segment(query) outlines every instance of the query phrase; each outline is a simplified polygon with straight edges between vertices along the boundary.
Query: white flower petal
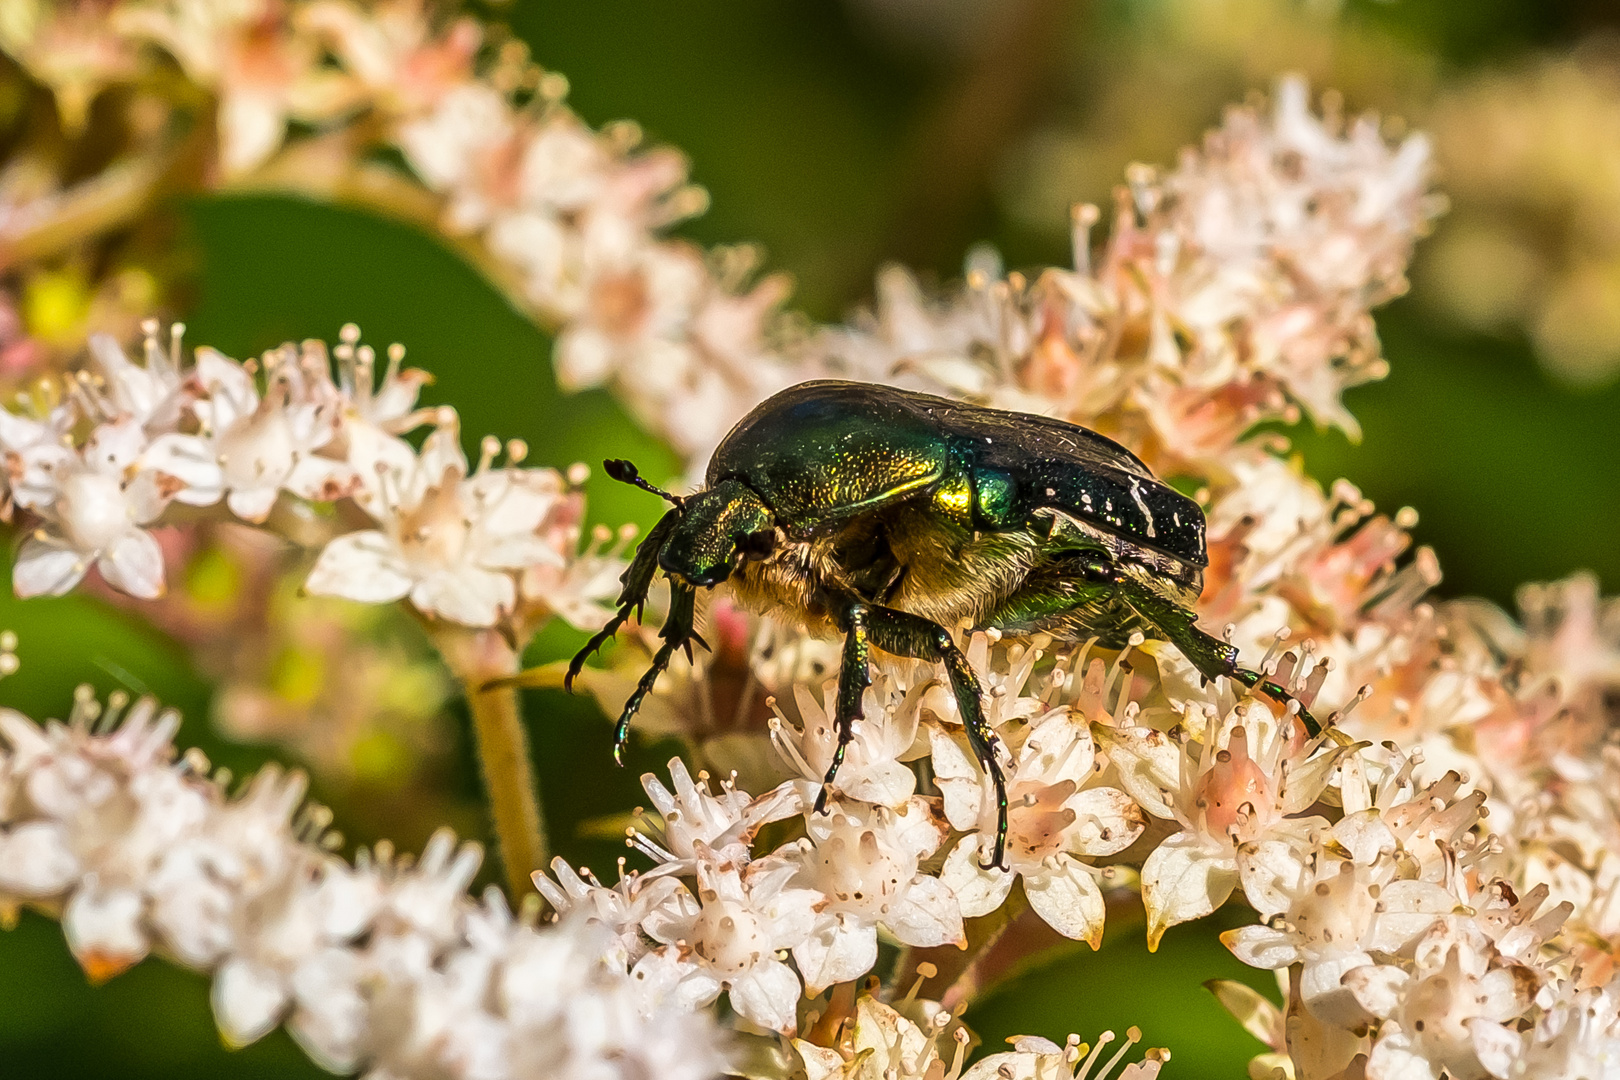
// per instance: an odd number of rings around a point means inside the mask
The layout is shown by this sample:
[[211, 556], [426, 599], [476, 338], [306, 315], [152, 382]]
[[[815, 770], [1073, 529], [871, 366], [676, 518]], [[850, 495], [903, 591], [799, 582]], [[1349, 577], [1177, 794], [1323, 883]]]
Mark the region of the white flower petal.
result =
[[462, 566], [447, 570], [434, 572], [415, 584], [410, 593], [412, 603], [424, 613], [435, 614], [466, 626], [481, 627], [492, 626], [513, 609], [516, 601], [516, 587], [514, 579], [508, 574], [466, 566]]
[[145, 906], [141, 894], [128, 888], [104, 888], [92, 877], [74, 893], [63, 913], [63, 928], [71, 950], [92, 981], [100, 982], [126, 969], [145, 957], [149, 949], [149, 943], [141, 923]]
[[800, 979], [788, 966], [773, 958], [767, 958], [755, 964], [747, 974], [733, 982], [730, 992], [730, 1002], [740, 1015], [764, 1027], [789, 1035], [797, 1030], [797, 1003], [801, 995]]
[[999, 907], [1009, 894], [1015, 878], [1013, 873], [994, 868], [985, 869], [981, 863], [980, 834], [972, 833], [962, 838], [949, 853], [941, 870], [940, 879], [956, 896], [962, 917], [969, 918], [985, 915]]
[[264, 486], [243, 488], [239, 487], [231, 491], [227, 498], [227, 505], [231, 512], [243, 520], [254, 523], [261, 523], [268, 517], [280, 492], [280, 488], [274, 484]]
[[1230, 896], [1238, 881], [1235, 859], [1214, 842], [1191, 832], [1182, 832], [1169, 837], [1150, 854], [1141, 872], [1142, 895], [1148, 918], [1147, 937], [1150, 951], [1155, 950], [1162, 935], [1171, 926], [1210, 914]]
[[1466, 1021], [1470, 1034], [1475, 1055], [1484, 1067], [1492, 1076], [1505, 1079], [1510, 1075], [1515, 1063], [1522, 1051], [1522, 1041], [1519, 1035], [1497, 1023], [1480, 1018], [1472, 1018]]
[[1395, 1012], [1412, 977], [1400, 968], [1392, 965], [1364, 964], [1345, 972], [1339, 980], [1342, 985], [1349, 989], [1359, 1003], [1375, 1016], [1388, 1017]]
[[1107, 749], [1109, 759], [1118, 771], [1122, 786], [1143, 809], [1161, 818], [1173, 818], [1172, 794], [1181, 788], [1180, 768], [1181, 749], [1166, 733], [1157, 729], [1139, 726], [1120, 728], [1094, 722], [1092, 729], [1093, 737]]
[[951, 889], [938, 879], [930, 876], [918, 876], [894, 903], [884, 924], [896, 938], [905, 944], [920, 947], [928, 947], [963, 942], [964, 938], [961, 910]]
[[1303, 854], [1291, 844], [1280, 840], [1266, 839], [1241, 846], [1236, 856], [1238, 870], [1245, 896], [1263, 918], [1287, 912], [1304, 888], [1310, 869]]
[[1051, 927], [1068, 938], [1086, 941], [1094, 950], [1101, 946], [1106, 910], [1104, 899], [1090, 872], [1081, 863], [1067, 855], [1055, 856], [1058, 865], [1053, 867], [1043, 864], [1038, 871], [1024, 873], [1025, 890], [1032, 909]]
[[808, 993], [814, 995], [829, 986], [859, 978], [871, 969], [877, 960], [877, 935], [875, 926], [863, 925], [855, 917], [838, 915], [830, 918], [804, 941], [792, 948], [792, 954], [804, 978]]
[[844, 1069], [845, 1063], [843, 1058], [837, 1051], [815, 1045], [800, 1039], [794, 1039], [793, 1044], [800, 1056], [806, 1072], [807, 1080], [839, 1080], [846, 1075]]
[[206, 443], [194, 436], [169, 433], [158, 436], [142, 454], [141, 467], [170, 477], [184, 485], [173, 497], [181, 503], [196, 506], [208, 506], [218, 501], [224, 490], [224, 475], [217, 459]]
[[314, 501], [332, 502], [352, 494], [359, 486], [359, 479], [350, 465], [346, 462], [311, 454], [300, 455], [283, 484], [285, 488], [300, 497]]
[[14, 592], [20, 599], [44, 595], [62, 595], [71, 590], [83, 577], [89, 567], [89, 559], [72, 549], [64, 546], [60, 540], [54, 542], [31, 536], [22, 543], [13, 569], [12, 576]]
[[408, 569], [392, 541], [381, 532], [369, 530], [344, 535], [332, 540], [321, 553], [305, 584], [307, 591], [320, 595], [332, 595], [369, 603], [384, 603], [402, 598], [410, 591], [414, 583]]
[[246, 1046], [268, 1034], [280, 1021], [289, 1001], [288, 990], [283, 979], [274, 971], [238, 956], [225, 962], [216, 974], [211, 996], [216, 1018], [223, 1036], [233, 1046]]
[[1229, 930], [1221, 935], [1221, 940], [1241, 962], [1252, 967], [1275, 970], [1288, 966], [1300, 960], [1301, 954], [1293, 934], [1267, 926], [1253, 925]]
[[15, 897], [47, 897], [61, 892], [77, 881], [82, 873], [79, 861], [72, 852], [68, 832], [60, 823], [46, 821], [27, 822], [0, 833], [0, 894], [9, 894]]
[[1374, 966], [1370, 955], [1360, 950], [1351, 949], [1317, 956], [1307, 955], [1299, 980], [1301, 998], [1309, 1012], [1327, 1025], [1347, 1030], [1371, 1022], [1372, 1016], [1357, 998], [1350, 976], [1358, 971], [1370, 970]]
[[1366, 1077], [1370, 1080], [1435, 1080], [1441, 1068], [1415, 1049], [1411, 1041], [1403, 1032], [1394, 1032], [1381, 1038], [1370, 1055], [1366, 1065]]
[[165, 588], [163, 552], [156, 539], [146, 531], [132, 528], [126, 531], [97, 561], [97, 568], [109, 585], [132, 596], [143, 599], [155, 599], [163, 595]]
[[1140, 807], [1125, 792], [1113, 787], [1083, 789], [1063, 804], [1077, 815], [1075, 823], [1070, 827], [1067, 838], [1068, 849], [1078, 854], [1092, 856], [1111, 856], [1127, 848], [1141, 835], [1146, 822]]

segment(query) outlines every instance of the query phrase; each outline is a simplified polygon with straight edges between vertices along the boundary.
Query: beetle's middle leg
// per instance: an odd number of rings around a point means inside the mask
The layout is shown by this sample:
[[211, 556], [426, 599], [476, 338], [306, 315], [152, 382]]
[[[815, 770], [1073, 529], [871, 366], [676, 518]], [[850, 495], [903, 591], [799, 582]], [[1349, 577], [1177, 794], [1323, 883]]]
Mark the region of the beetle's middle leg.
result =
[[865, 613], [871, 643], [883, 651], [902, 656], [945, 664], [970, 745], [981, 766], [992, 781], [997, 801], [997, 832], [991, 865], [1005, 870], [1005, 851], [1008, 826], [1008, 802], [1005, 779], [995, 754], [997, 740], [984, 714], [981, 687], [966, 657], [945, 628], [925, 618], [893, 608], [870, 606]]
[[815, 804], [814, 813], [824, 813], [830, 787], [845, 757], [848, 745], [852, 741], [854, 721], [864, 718], [863, 698], [865, 689], [870, 685], [868, 617], [871, 610], [868, 605], [856, 601], [845, 610], [847, 628], [839, 678], [835, 718], [837, 742], [832, 761]]

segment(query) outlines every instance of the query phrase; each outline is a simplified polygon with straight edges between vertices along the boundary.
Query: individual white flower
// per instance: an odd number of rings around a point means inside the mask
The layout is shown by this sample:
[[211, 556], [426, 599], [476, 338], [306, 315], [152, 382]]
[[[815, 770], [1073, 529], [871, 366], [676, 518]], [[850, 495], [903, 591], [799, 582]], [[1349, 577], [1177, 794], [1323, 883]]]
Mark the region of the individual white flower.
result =
[[928, 947], [964, 941], [962, 915], [955, 895], [940, 879], [921, 872], [919, 863], [934, 853], [948, 834], [948, 827], [929, 800], [916, 795], [899, 809], [841, 801], [832, 802], [829, 813], [808, 817], [809, 838], [798, 844], [799, 882], [825, 898], [812, 935], [795, 946], [792, 952], [811, 992], [861, 976], [876, 963], [879, 925], [903, 944]]
[[756, 798], [736, 786], [735, 777], [721, 781], [719, 794], [710, 791], [708, 773], [700, 772], [695, 782], [679, 757], [668, 762], [673, 792], [652, 773], [643, 774], [642, 784], [660, 820], [654, 833], [649, 823], [632, 835], [631, 843], [646, 850], [662, 863], [662, 873], [691, 872], [700, 858], [714, 858], [741, 866], [750, 861], [752, 840], [763, 825], [803, 812], [804, 801], [791, 783], [785, 783]]
[[[1008, 1040], [1015, 1048], [1011, 1051], [992, 1054], [980, 1060], [962, 1075], [962, 1080], [1046, 1080], [1053, 1077], [1077, 1080], [1105, 1080], [1115, 1067], [1142, 1037], [1139, 1028], [1127, 1028], [1126, 1041], [1094, 1072], [1104, 1050], [1115, 1038], [1113, 1031], [1101, 1032], [1094, 1047], [1081, 1043], [1078, 1036], [1071, 1036], [1063, 1047], [1037, 1036], [1020, 1036]], [[1167, 1049], [1148, 1049], [1142, 1061], [1126, 1064], [1115, 1080], [1153, 1080], [1171, 1056]]]
[[993, 852], [998, 816], [994, 799], [987, 797], [979, 770], [957, 740], [940, 728], [930, 729], [934, 778], [943, 795], [945, 813], [952, 826], [967, 833], [949, 854], [940, 876], [958, 897], [964, 917], [986, 915], [1004, 902], [1016, 876], [1022, 878], [1031, 907], [1059, 933], [1100, 946], [1105, 906], [1094, 876], [1099, 872], [1077, 858], [1114, 856], [1141, 836], [1146, 817], [1132, 799], [1116, 787], [1090, 785], [1096, 774], [1096, 757], [1090, 731], [1064, 707], [1048, 713], [1024, 731], [1013, 753], [1013, 764], [1007, 775], [1008, 819], [1006, 870], [986, 866]]
[[[1348, 747], [1324, 748], [1329, 736], [1298, 744], [1287, 732], [1296, 727], [1290, 712], [1279, 727], [1266, 706], [1252, 703], [1234, 710], [1224, 722], [1209, 721], [1203, 743], [1179, 742], [1154, 728], [1093, 724], [1092, 730], [1118, 768], [1122, 785], [1145, 811], [1175, 821], [1181, 829], [1158, 845], [1142, 867], [1142, 893], [1148, 916], [1148, 942], [1151, 950], [1168, 927], [1208, 914], [1225, 901], [1239, 882], [1237, 851], [1241, 845], [1272, 839], [1302, 843], [1309, 832], [1327, 825], [1320, 817], [1298, 817], [1315, 803]], [[1258, 747], [1258, 755], [1250, 756], [1251, 741]]]
[[655, 998], [668, 998], [692, 1009], [709, 1003], [725, 990], [734, 1009], [751, 1022], [789, 1036], [797, 1031], [797, 1004], [802, 992], [798, 975], [778, 957], [778, 952], [801, 943], [814, 927], [814, 911], [824, 898], [812, 890], [788, 887], [796, 872], [793, 863], [778, 859], [757, 860], [741, 871], [732, 864], [701, 857], [696, 864], [699, 910], [656, 920], [645, 930], [664, 945], [638, 960], [632, 974], [646, 983]]
[[296, 355], [290, 347], [266, 356], [267, 393], [261, 397], [253, 374], [241, 364], [206, 346], [196, 351], [195, 378], [208, 396], [194, 405], [204, 434], [223, 471], [227, 505], [239, 517], [254, 523], [263, 522], [283, 488], [307, 500], [336, 501], [358, 486], [358, 479], [349, 463], [316, 453], [334, 439], [341, 416], [329, 402], [301, 400], [295, 395]]
[[[963, 1026], [953, 1025], [950, 1013], [942, 1009], [935, 1011], [927, 1030], [869, 994], [863, 994], [856, 1002], [853, 1020], [837, 1049], [820, 1046], [802, 1038], [793, 1041], [809, 1080], [956, 1080], [961, 1077], [966, 1052], [971, 1036]], [[948, 1029], [955, 1048], [940, 1045]]]
[[[155, 522], [173, 498], [202, 501], [218, 498], [217, 467], [195, 438], [171, 433], [150, 444], [133, 418], [100, 424], [81, 448], [77, 458], [54, 474], [55, 492], [49, 505], [37, 508], [46, 523], [24, 541], [13, 572], [14, 590], [22, 597], [67, 593], [94, 564], [108, 584], [133, 596], [149, 599], [162, 595], [165, 586], [162, 549], [145, 527]], [[200, 479], [201, 485], [193, 488], [179, 473], [189, 473]]]
[[[625, 525], [615, 532], [602, 525], [594, 528], [590, 541], [562, 565], [548, 562], [536, 563], [524, 569], [519, 576], [519, 594], [523, 602], [554, 613], [576, 628], [593, 631], [600, 629], [612, 615], [612, 604], [623, 587], [620, 579], [625, 567], [624, 553], [638, 532], [633, 525]], [[560, 525], [571, 525], [570, 531], [559, 534], [556, 541], [561, 551], [574, 547], [577, 526], [571, 524], [579, 515], [568, 508], [571, 501], [576, 508], [581, 504], [572, 477], [578, 474], [570, 470], [570, 492], [549, 519]]]
[[49, 504], [56, 496], [58, 489], [57, 477], [70, 468], [75, 458], [71, 445], [70, 431], [78, 419], [74, 410], [66, 405], [58, 405], [37, 417], [27, 416], [0, 409], [0, 454], [3, 459], [7, 517], [12, 506], [30, 509]]
[[[307, 342], [299, 365], [312, 383], [305, 396], [314, 401], [333, 399], [341, 408], [345, 428], [363, 424], [390, 434], [402, 434], [432, 420], [437, 410], [416, 408], [422, 387], [432, 381], [431, 375], [422, 369], [401, 367], [406, 354], [405, 346], [393, 342], [386, 351], [386, 366], [378, 373], [375, 352], [369, 345], [360, 344], [361, 330], [355, 323], [345, 323], [339, 330], [340, 341], [328, 360], [323, 342]], [[334, 360], [336, 368], [335, 383], [331, 375]]]
[[577, 389], [617, 379], [633, 402], [656, 402], [679, 392], [696, 361], [685, 332], [708, 281], [698, 254], [681, 245], [645, 243], [600, 226], [583, 252], [583, 304], [578, 316], [559, 337], [556, 347], [557, 376], [565, 388]]
[[[564, 494], [562, 480], [553, 469], [490, 468], [493, 452], [487, 444], [479, 469], [469, 477], [452, 415], [430, 436], [419, 457], [400, 440], [381, 435], [378, 448], [355, 449], [350, 456], [364, 483], [359, 496], [382, 527], [343, 535], [326, 545], [305, 585], [312, 592], [380, 604], [408, 596], [420, 611], [469, 626], [491, 627], [514, 611], [518, 597], [514, 573], [536, 563], [564, 563], [564, 556], [540, 531]], [[369, 463], [373, 477], [364, 477]]]
[[603, 886], [587, 868], [577, 871], [560, 857], [551, 860], [552, 877], [538, 870], [531, 876], [537, 890], [560, 916], [573, 914], [606, 927], [614, 935], [611, 948], [626, 969], [651, 949], [642, 924], [657, 924], [697, 916], [700, 908], [688, 889], [672, 873], [622, 876], [614, 887]]
[[98, 411], [108, 419], [129, 420], [152, 433], [173, 428], [179, 422], [187, 400], [184, 371], [180, 355], [181, 323], [172, 326], [170, 348], [165, 351], [158, 338], [159, 323], [149, 319], [143, 326], [144, 365], [132, 362], [116, 339], [106, 334], [92, 334], [88, 343], [92, 367], [101, 378], [90, 393]]
[[1434, 928], [1417, 946], [1413, 966], [1373, 965], [1358, 967], [1344, 974], [1344, 982], [1367, 1012], [1384, 1020], [1366, 1066], [1368, 1080], [1412, 1080], [1448, 1076], [1463, 1080], [1477, 1080], [1487, 1074], [1479, 1054], [1506, 1056], [1518, 1045], [1518, 1033], [1509, 1025], [1529, 1007], [1541, 980], [1532, 969], [1515, 964], [1496, 965], [1489, 941], [1462, 916]]
[[[932, 683], [920, 680], [904, 691], [886, 670], [874, 669], [862, 700], [862, 716], [852, 724], [852, 734], [832, 787], [843, 798], [898, 808], [904, 806], [916, 791], [916, 776], [902, 760], [912, 758], [921, 716], [923, 698]], [[800, 775], [807, 800], [812, 802], [823, 784], [836, 753], [839, 735], [835, 718], [837, 710], [837, 679], [824, 681], [820, 702], [806, 685], [796, 682], [791, 690], [803, 730], [796, 730], [773, 699], [772, 706], [775, 716], [770, 726], [772, 740], [785, 760]]]
[[[486, 189], [486, 180], [494, 178], [501, 152], [515, 142], [518, 129], [512, 108], [494, 88], [471, 81], [454, 86], [440, 98], [431, 112], [406, 122], [395, 137], [408, 163], [431, 189], [450, 192], [452, 196], [446, 219], [457, 232], [471, 231], [487, 223], [501, 199]], [[509, 177], [505, 186], [515, 187]]]

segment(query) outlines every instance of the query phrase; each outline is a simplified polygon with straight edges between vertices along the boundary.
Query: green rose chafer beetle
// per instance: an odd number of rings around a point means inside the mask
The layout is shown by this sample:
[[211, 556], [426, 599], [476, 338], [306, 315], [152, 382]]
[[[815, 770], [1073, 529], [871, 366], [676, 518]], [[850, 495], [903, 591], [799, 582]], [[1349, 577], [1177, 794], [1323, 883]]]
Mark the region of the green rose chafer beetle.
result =
[[[711, 457], [703, 490], [681, 497], [648, 485], [628, 461], [605, 461], [610, 476], [667, 498], [674, 506], [648, 533], [622, 577], [616, 616], [572, 659], [569, 686], [587, 658], [643, 607], [658, 569], [671, 581], [671, 603], [652, 664], [625, 705], [615, 732], [615, 756], [620, 759], [630, 721], [677, 649], [703, 643], [694, 630], [696, 590], [729, 581], [737, 602], [822, 635], [841, 634], [845, 642], [836, 700], [838, 744], [815, 809], [822, 812], [870, 683], [868, 649], [944, 664], [972, 748], [999, 800], [993, 865], [1004, 865], [1008, 805], [994, 734], [984, 716], [979, 683], [950, 631], [960, 625], [1124, 648], [1132, 632], [1173, 643], [1206, 678], [1225, 676], [1289, 702], [1286, 690], [1237, 665], [1237, 649], [1197, 628], [1194, 611], [1207, 561], [1204, 516], [1197, 503], [1156, 479], [1138, 458], [1113, 441], [1078, 425], [1035, 415], [996, 410], [875, 384], [817, 380], [790, 387], [760, 404], [729, 433]], [[1302, 707], [1298, 714], [1312, 736], [1322, 729]]]

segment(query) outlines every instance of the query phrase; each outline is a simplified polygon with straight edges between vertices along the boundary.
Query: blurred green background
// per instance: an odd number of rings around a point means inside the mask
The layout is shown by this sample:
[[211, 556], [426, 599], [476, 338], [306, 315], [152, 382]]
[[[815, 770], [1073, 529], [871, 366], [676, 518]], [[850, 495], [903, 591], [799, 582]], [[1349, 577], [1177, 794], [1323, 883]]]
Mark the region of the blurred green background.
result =
[[[1241, 7], [1160, 0], [1085, 3], [1048, 0], [613, 0], [519, 3], [497, 9], [545, 65], [571, 77], [574, 107], [592, 124], [627, 117], [688, 153], [714, 207], [683, 230], [700, 243], [755, 241], [798, 280], [797, 304], [817, 319], [836, 319], [868, 295], [874, 268], [898, 258], [941, 280], [955, 276], [968, 245], [989, 240], [1016, 266], [1068, 261], [1064, 216], [1070, 200], [1102, 201], [1130, 158], [1167, 162], [1245, 92], [1296, 68], [1345, 91], [1347, 108], [1399, 110], [1416, 125], [1469, 108], [1471, 87], [1568, 63], [1590, 72], [1595, 102], [1614, 89], [1610, 67], [1620, 13], [1611, 3], [1522, 0], [1255, 3]], [[1611, 589], [1620, 579], [1620, 392], [1603, 339], [1560, 353], [1570, 333], [1601, 324], [1606, 308], [1544, 307], [1515, 318], [1465, 317], [1482, 289], [1498, 288], [1507, 306], [1535, 287], [1557, 297], [1560, 268], [1594, 261], [1589, 191], [1523, 204], [1448, 165], [1443, 176], [1470, 186], [1430, 243], [1442, 246], [1453, 227], [1510, 239], [1499, 260], [1505, 275], [1531, 251], [1535, 275], [1493, 279], [1491, 260], [1418, 261], [1414, 293], [1379, 313], [1392, 376], [1348, 395], [1366, 435], [1358, 447], [1336, 434], [1294, 433], [1308, 466], [1322, 481], [1348, 476], [1384, 508], [1419, 507], [1418, 541], [1436, 547], [1446, 574], [1443, 595], [1481, 594], [1509, 607], [1517, 584], [1592, 568]], [[532, 461], [562, 464], [611, 454], [671, 463], [602, 393], [562, 399], [553, 387], [547, 339], [436, 239], [393, 222], [283, 197], [204, 199], [178, 207], [198, 275], [188, 340], [245, 356], [289, 338], [327, 337], [354, 320], [373, 342], [401, 341], [438, 378], [427, 397], [459, 407], [469, 441], [486, 432], [529, 439]], [[202, 979], [150, 961], [101, 988], [88, 988], [51, 922], [29, 915], [0, 939], [0, 1077], [287, 1077], [320, 1075], [281, 1033], [239, 1052], [218, 1045]], [[1173, 1049], [1167, 1077], [1240, 1076], [1256, 1045], [1199, 986], [1213, 976], [1270, 984], [1226, 955], [1208, 927], [1182, 928], [1146, 959], [1139, 926], [1116, 925], [1101, 953], [1066, 951], [983, 1000], [968, 1018], [991, 1046], [1019, 1031], [1054, 1038], [1140, 1024], [1148, 1043]], [[62, 713], [74, 682], [152, 691], [187, 712], [183, 738], [241, 773], [269, 752], [225, 739], [208, 724], [210, 688], [181, 649], [138, 620], [83, 596], [19, 604], [6, 595], [0, 623], [21, 633], [23, 670], [5, 684], [7, 703], [39, 717]], [[610, 768], [607, 725], [586, 701], [538, 692], [528, 702], [537, 766], [558, 853], [606, 870], [623, 848], [580, 826], [638, 800], [637, 776], [671, 750], [637, 743], [630, 769]], [[464, 717], [455, 703], [436, 816], [389, 829], [411, 847], [442, 817], [473, 838], [486, 836]], [[592, 519], [648, 521], [648, 500], [592, 481]], [[381, 827], [345, 790], [316, 786], [356, 843]], [[534, 660], [562, 656], [578, 639], [563, 630], [546, 634]], [[1557, 178], [1567, 187], [1609, 182], [1578, 160]], [[1594, 114], [1589, 131], [1595, 154], [1620, 133]]]

